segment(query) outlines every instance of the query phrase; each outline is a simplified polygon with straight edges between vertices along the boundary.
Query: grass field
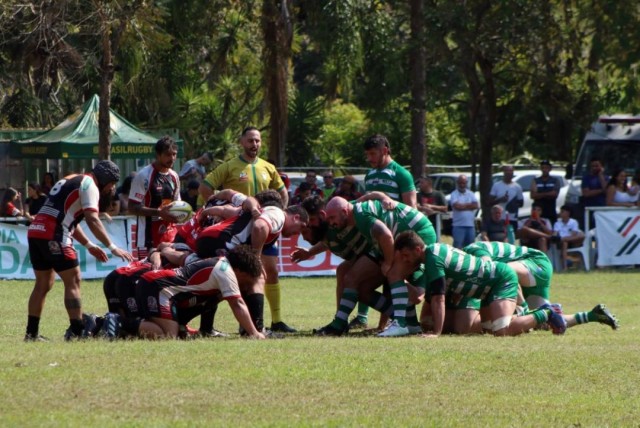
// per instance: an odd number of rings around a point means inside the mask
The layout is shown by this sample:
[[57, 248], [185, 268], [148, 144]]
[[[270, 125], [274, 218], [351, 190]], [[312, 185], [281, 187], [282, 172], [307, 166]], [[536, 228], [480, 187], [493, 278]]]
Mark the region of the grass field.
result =
[[[554, 277], [553, 300], [562, 302], [566, 313], [590, 309], [598, 302], [606, 303], [622, 322], [618, 332], [597, 323], [573, 327], [563, 337], [540, 331], [513, 338], [443, 336], [435, 341], [418, 337], [386, 339], [367, 336], [336, 338], [311, 338], [310, 330], [330, 322], [334, 308], [334, 278], [282, 279], [285, 321], [301, 330], [300, 334], [279, 340], [253, 341], [234, 338], [187, 341], [92, 341], [66, 343], [61, 339], [68, 322], [63, 306], [62, 287], [58, 281], [48, 299], [40, 332], [53, 340], [48, 343], [23, 343], [27, 301], [33, 284], [25, 281], [0, 281], [0, 403], [0, 427], [55, 426], [431, 426], [560, 426], [601, 427], [638, 426], [640, 418], [640, 274], [630, 271], [598, 271], [594, 273], [568, 273]], [[84, 310], [103, 313], [106, 309], [99, 281], [83, 282]], [[238, 330], [230, 311], [224, 304], [217, 314], [216, 328], [229, 332]], [[370, 320], [377, 324], [377, 313]]]

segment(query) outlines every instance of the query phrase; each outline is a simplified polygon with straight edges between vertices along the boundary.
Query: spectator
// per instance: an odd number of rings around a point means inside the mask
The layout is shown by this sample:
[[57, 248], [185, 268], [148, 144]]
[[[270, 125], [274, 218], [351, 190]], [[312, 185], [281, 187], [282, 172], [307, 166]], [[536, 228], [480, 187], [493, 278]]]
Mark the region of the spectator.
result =
[[361, 197], [363, 195], [357, 191], [357, 185], [358, 181], [353, 175], [348, 175], [344, 176], [338, 188], [334, 192], [329, 199], [330, 199], [336, 196], [339, 196], [349, 201], [355, 200]]
[[334, 182], [334, 176], [332, 171], [326, 171], [323, 175], [324, 186], [322, 190], [323, 194], [323, 198], [327, 201], [332, 196], [336, 189]]
[[136, 174], [134, 170], [130, 175], [126, 177], [122, 184], [119, 188], [117, 192], [117, 197], [120, 203], [120, 214], [124, 215], [128, 214], [129, 192], [130, 194], [131, 185]]
[[46, 200], [47, 196], [42, 190], [41, 185], [37, 183], [29, 182], [27, 189], [28, 193], [28, 197], [25, 201], [25, 205], [29, 208], [24, 209], [30, 216], [34, 217], [38, 212]]
[[465, 175], [460, 175], [457, 180], [457, 188], [451, 194], [450, 201], [452, 208], [452, 224], [453, 246], [457, 248], [462, 248], [474, 242], [476, 233], [475, 228], [475, 212], [479, 207], [478, 201], [474, 193], [467, 189], [468, 180]]
[[433, 189], [433, 182], [430, 176], [423, 176], [419, 179], [418, 184], [419, 191], [417, 194], [417, 209], [430, 217], [428, 218], [434, 226], [437, 221], [436, 219], [437, 213], [446, 213], [448, 210], [447, 203], [444, 195], [442, 192]]
[[56, 177], [55, 173], [52, 171], [48, 171], [50, 172], [45, 173], [43, 177], [42, 184], [41, 183], [42, 192], [46, 195], [48, 195], [51, 189], [55, 184], [57, 180]]
[[627, 177], [626, 172], [622, 169], [618, 169], [613, 174], [610, 179], [606, 188], [606, 206], [628, 207], [632, 207], [636, 205], [639, 196], [630, 194], [627, 182]]
[[[288, 206], [296, 205], [300, 205], [304, 199], [312, 195], [312, 190], [311, 186], [308, 182], [304, 181], [305, 182], [301, 182], [296, 192], [296, 194], [291, 200]], [[323, 195], [317, 195], [321, 197]]]
[[[604, 173], [604, 168], [599, 158], [593, 157], [590, 161], [590, 169], [588, 174], [583, 175], [581, 185], [581, 190], [582, 194], [581, 201], [583, 207], [600, 207], [606, 205], [606, 190], [608, 178]], [[595, 225], [592, 210], [589, 215], [589, 224]]]
[[180, 171], [179, 174], [180, 179], [184, 181], [196, 180], [200, 182], [203, 180], [206, 174], [206, 167], [213, 161], [213, 157], [211, 153], [206, 152], [199, 157], [195, 159], [188, 160], [183, 166]]
[[494, 205], [491, 209], [490, 217], [482, 222], [481, 237], [481, 241], [508, 242], [507, 229], [508, 226], [503, 218], [503, 209], [501, 205]]
[[530, 193], [531, 199], [538, 204], [539, 204], [542, 210], [541, 217], [549, 220], [553, 224], [557, 220], [556, 201], [560, 191], [560, 182], [554, 177], [550, 175], [552, 169], [552, 165], [547, 159], [540, 162], [541, 176], [537, 177], [531, 182]]
[[537, 202], [532, 205], [531, 217], [523, 223], [520, 233], [521, 244], [536, 249], [546, 253], [548, 251], [550, 239], [553, 235], [553, 226], [550, 221], [542, 216], [542, 208]]
[[[318, 187], [316, 182], [317, 178], [317, 174], [315, 170], [307, 170], [305, 178], [305, 182], [310, 185], [310, 191], [312, 195], [318, 195], [324, 197], [323, 190]], [[300, 186], [294, 191], [294, 196], [297, 196], [301, 190]], [[291, 205], [293, 204], [288, 204]]]
[[515, 232], [517, 232], [518, 226], [518, 209], [523, 206], [524, 201], [522, 188], [519, 184], [513, 181], [513, 177], [514, 173], [513, 166], [506, 164], [503, 168], [503, 180], [498, 182], [494, 183], [490, 191], [490, 205], [500, 204], [504, 208], [503, 216], [503, 220], [509, 220]]
[[198, 210], [197, 209], [197, 201], [199, 193], [199, 188], [200, 184], [198, 180], [193, 179], [188, 182], [186, 189], [181, 192], [181, 199], [189, 203], [194, 211]]
[[572, 214], [571, 207], [565, 205], [561, 207], [559, 218], [554, 225], [554, 236], [552, 240], [560, 245], [561, 249], [561, 256], [563, 269], [567, 269], [567, 252], [568, 248], [573, 248], [581, 246], [585, 238], [584, 233], [579, 228], [578, 222], [575, 219], [571, 218]]
[[15, 189], [10, 186], [6, 191], [2, 199], [0, 206], [0, 217], [31, 217], [26, 213], [22, 209], [21, 193]]

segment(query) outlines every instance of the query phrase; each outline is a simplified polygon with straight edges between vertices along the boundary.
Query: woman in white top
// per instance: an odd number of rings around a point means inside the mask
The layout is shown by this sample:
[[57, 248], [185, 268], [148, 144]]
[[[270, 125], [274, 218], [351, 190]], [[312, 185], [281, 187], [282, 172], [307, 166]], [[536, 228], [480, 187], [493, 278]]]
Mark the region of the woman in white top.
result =
[[627, 177], [625, 170], [617, 170], [611, 177], [606, 189], [606, 206], [632, 207], [635, 206], [639, 195], [632, 195], [628, 192]]

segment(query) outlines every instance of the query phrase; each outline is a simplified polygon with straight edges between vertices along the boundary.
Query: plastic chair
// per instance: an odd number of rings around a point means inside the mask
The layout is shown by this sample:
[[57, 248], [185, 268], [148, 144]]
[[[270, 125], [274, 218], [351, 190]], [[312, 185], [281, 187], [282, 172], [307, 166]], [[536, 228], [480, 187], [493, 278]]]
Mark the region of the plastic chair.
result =
[[570, 248], [567, 250], [567, 254], [577, 253], [581, 256], [583, 265], [586, 272], [590, 271], [591, 267], [594, 263], [595, 259], [595, 253], [596, 251], [593, 247], [593, 241], [595, 241], [595, 229], [592, 229], [585, 234], [585, 238], [583, 243], [580, 247]]

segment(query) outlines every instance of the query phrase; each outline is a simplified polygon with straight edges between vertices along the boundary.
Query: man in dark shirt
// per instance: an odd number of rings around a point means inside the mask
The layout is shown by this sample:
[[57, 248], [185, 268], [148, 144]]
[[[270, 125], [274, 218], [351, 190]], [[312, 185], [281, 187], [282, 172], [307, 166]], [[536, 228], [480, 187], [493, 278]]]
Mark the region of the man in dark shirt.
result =
[[550, 220], [551, 224], [554, 224], [557, 218], [556, 206], [556, 202], [560, 189], [560, 184], [556, 178], [551, 176], [552, 164], [547, 160], [543, 160], [540, 164], [542, 175], [536, 178], [531, 184], [530, 193], [531, 199], [541, 207], [542, 211], [542, 217]]
[[427, 215], [432, 224], [435, 225], [437, 213], [445, 213], [448, 211], [445, 197], [442, 192], [433, 189], [433, 183], [431, 177], [427, 176], [422, 176], [419, 180], [418, 184], [419, 190], [417, 194], [417, 209]]

